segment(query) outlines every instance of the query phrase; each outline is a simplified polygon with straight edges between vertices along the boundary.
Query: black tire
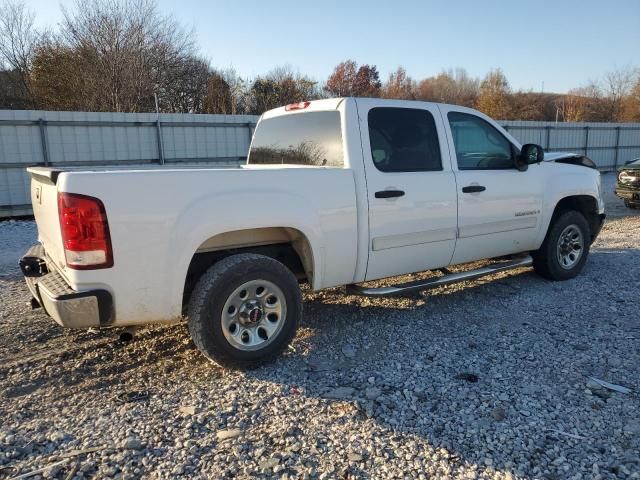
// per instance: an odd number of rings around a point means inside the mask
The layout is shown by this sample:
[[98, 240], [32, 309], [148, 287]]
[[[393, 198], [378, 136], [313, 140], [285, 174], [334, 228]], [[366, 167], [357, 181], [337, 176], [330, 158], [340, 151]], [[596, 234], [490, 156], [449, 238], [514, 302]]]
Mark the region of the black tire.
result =
[[[577, 211], [570, 210], [559, 214], [552, 222], [549, 228], [545, 239], [540, 249], [532, 253], [534, 270], [541, 276], [550, 280], [557, 281], [567, 280], [573, 278], [580, 273], [587, 259], [591, 241], [591, 234], [589, 225], [583, 214]], [[562, 265], [558, 256], [558, 252], [560, 237], [570, 226], [575, 226], [580, 232], [582, 236], [583, 242], [582, 252], [575, 263], [568, 268]]]
[[[287, 267], [273, 258], [256, 254], [247, 253], [229, 256], [218, 262], [208, 269], [198, 281], [192, 293], [188, 307], [188, 329], [197, 348], [209, 359], [223, 366], [232, 367], [252, 367], [273, 359], [285, 349], [292, 340], [296, 332], [298, 322], [302, 315], [302, 298], [297, 279]], [[240, 312], [231, 323], [236, 322], [233, 334], [236, 328], [243, 333], [237, 338], [231, 337], [233, 324], [224, 326], [229, 307], [223, 312], [226, 302], [234, 303], [236, 291], [246, 283], [262, 281], [276, 286], [280, 291], [285, 308], [283, 317], [278, 320], [284, 322], [273, 336], [262, 340], [266, 346], [252, 350], [243, 350], [245, 329], [251, 333], [250, 338], [260, 341], [253, 333], [259, 331], [261, 323], [254, 323], [249, 326], [241, 323]], [[238, 311], [245, 307], [245, 321], [255, 320], [252, 315], [262, 322], [267, 322], [269, 314], [261, 313], [254, 315], [251, 311], [247, 316], [245, 306], [248, 302], [237, 306]], [[247, 308], [267, 308], [265, 303], [256, 297], [252, 301], [258, 304], [262, 303], [262, 307], [251, 305]]]
[[640, 203], [633, 203], [630, 201], [626, 199], [625, 198], [624, 203], [627, 208], [634, 209], [640, 209]]

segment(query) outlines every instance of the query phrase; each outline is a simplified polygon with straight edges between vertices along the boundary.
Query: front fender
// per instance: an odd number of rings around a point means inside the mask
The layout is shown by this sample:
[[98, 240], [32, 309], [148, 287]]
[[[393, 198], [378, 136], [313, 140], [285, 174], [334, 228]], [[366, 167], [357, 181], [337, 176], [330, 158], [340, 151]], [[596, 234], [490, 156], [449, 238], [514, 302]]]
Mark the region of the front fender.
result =
[[544, 240], [557, 206], [561, 201], [569, 197], [588, 196], [594, 199], [598, 208], [598, 213], [604, 213], [604, 203], [602, 199], [600, 183], [600, 173], [594, 170], [572, 165], [552, 163], [542, 165], [546, 169], [544, 190], [545, 188], [542, 225], [536, 243], [539, 247]]

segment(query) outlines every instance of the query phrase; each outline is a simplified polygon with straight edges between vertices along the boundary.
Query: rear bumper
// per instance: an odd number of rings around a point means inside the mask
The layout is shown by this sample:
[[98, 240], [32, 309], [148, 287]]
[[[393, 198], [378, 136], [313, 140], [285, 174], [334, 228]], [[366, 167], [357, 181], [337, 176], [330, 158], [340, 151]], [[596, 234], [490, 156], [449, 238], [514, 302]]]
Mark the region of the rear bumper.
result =
[[98, 289], [83, 291], [73, 290], [58, 271], [47, 262], [43, 247], [39, 244], [32, 247], [23, 257], [20, 261], [20, 266], [25, 278], [28, 287], [35, 300], [55, 322], [66, 328], [96, 328], [108, 326], [113, 320], [113, 301], [111, 293], [106, 290]]

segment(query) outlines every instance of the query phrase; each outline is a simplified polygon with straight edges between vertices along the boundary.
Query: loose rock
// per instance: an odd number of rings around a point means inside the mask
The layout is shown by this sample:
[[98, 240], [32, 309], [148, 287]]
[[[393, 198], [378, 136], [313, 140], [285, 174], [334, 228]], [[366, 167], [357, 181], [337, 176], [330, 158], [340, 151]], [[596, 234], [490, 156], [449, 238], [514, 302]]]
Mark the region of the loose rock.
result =
[[325, 398], [342, 400], [347, 399], [352, 397], [355, 392], [355, 390], [353, 387], [343, 386], [342, 387], [338, 387], [329, 391], [325, 394]]
[[226, 429], [222, 430], [219, 430], [216, 434], [218, 441], [223, 441], [239, 437], [241, 433], [242, 432], [238, 429]]

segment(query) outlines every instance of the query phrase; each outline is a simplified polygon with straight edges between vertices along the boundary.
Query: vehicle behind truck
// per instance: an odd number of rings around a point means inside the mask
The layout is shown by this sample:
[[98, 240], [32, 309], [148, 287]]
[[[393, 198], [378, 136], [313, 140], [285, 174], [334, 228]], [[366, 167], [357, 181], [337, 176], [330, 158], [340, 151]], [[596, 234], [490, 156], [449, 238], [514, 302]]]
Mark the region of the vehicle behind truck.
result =
[[[303, 312], [301, 283], [315, 290], [344, 285], [350, 293], [373, 296], [402, 294], [531, 265], [544, 279], [569, 280], [581, 272], [605, 216], [598, 171], [569, 156], [545, 161], [541, 146], [520, 143], [494, 121], [476, 110], [458, 106], [412, 101], [342, 98], [292, 104], [263, 113], [256, 127], [246, 165], [237, 168], [149, 167], [72, 169], [31, 167], [31, 194], [39, 241], [21, 260], [21, 267], [36, 304], [62, 326], [73, 328], [105, 328], [185, 321], [196, 346], [210, 359], [223, 365], [246, 366], [275, 357], [292, 341]], [[420, 281], [376, 287], [362, 284], [374, 280], [427, 270], [433, 273]], [[446, 267], [487, 260], [483, 267], [451, 273]]]

